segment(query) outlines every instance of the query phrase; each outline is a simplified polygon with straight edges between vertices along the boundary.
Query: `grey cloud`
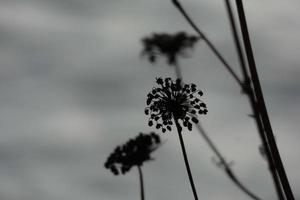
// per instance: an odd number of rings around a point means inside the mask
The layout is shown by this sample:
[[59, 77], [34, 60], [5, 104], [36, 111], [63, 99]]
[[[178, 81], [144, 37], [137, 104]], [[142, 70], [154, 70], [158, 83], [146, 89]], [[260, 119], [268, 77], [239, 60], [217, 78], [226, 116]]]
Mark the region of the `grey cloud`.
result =
[[[139, 57], [141, 46], [140, 39], [153, 32], [172, 32], [183, 30], [194, 33], [169, 1], [123, 1], [37, 0], [17, 1], [1, 1], [0, 28], [0, 56], [1, 60], [0, 75], [0, 128], [0, 168], [1, 198], [5, 200], [16, 199], [74, 199], [138, 199], [138, 178], [135, 170], [122, 177], [115, 177], [103, 168], [104, 161], [115, 146], [136, 135], [140, 131], [152, 131], [146, 124], [147, 120], [143, 113], [146, 92], [152, 88], [155, 76], [174, 76], [173, 69], [167, 66], [162, 58], [156, 66], [151, 66], [146, 60]], [[298, 30], [298, 14], [295, 10], [299, 4], [297, 0], [279, 1], [273, 3], [253, 1], [246, 2], [247, 14], [262, 84], [271, 118], [293, 187], [299, 187], [299, 163], [296, 159], [300, 152], [295, 146], [300, 142], [297, 132], [299, 128], [299, 75], [297, 51], [299, 47], [296, 41]], [[202, 119], [204, 126], [227, 158], [234, 161], [233, 167], [244, 183], [265, 199], [274, 199], [274, 192], [266, 165], [258, 152], [259, 141], [254, 124], [247, 114], [251, 113], [246, 97], [241, 95], [240, 89], [228, 73], [202, 41], [188, 59], [181, 60], [184, 78], [188, 82], [194, 82], [204, 91], [209, 110], [208, 116]], [[146, 186], [146, 199], [179, 199], [192, 197], [185, 172], [175, 131], [162, 137], [167, 140], [165, 145], [155, 153], [155, 162], [147, 163], [144, 167]], [[196, 131], [184, 135], [196, 180], [197, 188], [202, 199], [247, 199], [211, 161], [212, 153]], [[219, 2], [206, 1], [200, 2], [192, 0], [183, 3], [195, 20], [239, 73], [239, 68], [223, 4]]]

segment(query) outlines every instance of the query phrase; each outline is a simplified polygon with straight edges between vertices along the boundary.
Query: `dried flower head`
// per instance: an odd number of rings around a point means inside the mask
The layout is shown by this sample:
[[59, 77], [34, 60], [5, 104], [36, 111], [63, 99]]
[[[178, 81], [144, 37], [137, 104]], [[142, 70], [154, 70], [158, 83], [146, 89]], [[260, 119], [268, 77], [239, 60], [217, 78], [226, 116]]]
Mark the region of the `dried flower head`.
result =
[[125, 144], [121, 146], [117, 146], [114, 151], [110, 155], [105, 163], [105, 168], [110, 169], [114, 175], [119, 175], [120, 173], [124, 174], [130, 170], [134, 166], [141, 166], [146, 161], [152, 160], [151, 156], [150, 154], [160, 146], [161, 142], [160, 137], [156, 133], [152, 132], [149, 134], [140, 133], [136, 138], [130, 140]]
[[206, 114], [207, 110], [206, 105], [200, 98], [203, 94], [202, 90], [197, 90], [196, 85], [194, 84], [186, 84], [182, 83], [180, 79], [174, 81], [170, 78], [157, 78], [156, 81], [158, 87], [152, 89], [152, 90], [147, 96], [147, 106], [145, 110], [145, 114], [150, 116], [148, 123], [149, 126], [153, 126], [155, 121], [156, 125], [156, 129], [161, 129], [163, 133], [167, 130], [171, 131], [171, 127], [173, 123], [171, 119], [177, 120], [181, 120], [184, 127], [187, 127], [191, 132], [192, 128], [192, 123], [190, 122], [198, 123], [197, 114]]
[[159, 55], [163, 55], [166, 56], [169, 64], [172, 65], [176, 64], [177, 60], [177, 56], [180, 55], [185, 56], [186, 54], [186, 50], [188, 49], [192, 49], [197, 41], [199, 40], [199, 37], [192, 35], [188, 35], [187, 33], [183, 32], [179, 32], [174, 34], [158, 33], [154, 33], [152, 36], [143, 38], [142, 40], [144, 47], [143, 52], [142, 50], [142, 55], [146, 55], [151, 63], [154, 63]]

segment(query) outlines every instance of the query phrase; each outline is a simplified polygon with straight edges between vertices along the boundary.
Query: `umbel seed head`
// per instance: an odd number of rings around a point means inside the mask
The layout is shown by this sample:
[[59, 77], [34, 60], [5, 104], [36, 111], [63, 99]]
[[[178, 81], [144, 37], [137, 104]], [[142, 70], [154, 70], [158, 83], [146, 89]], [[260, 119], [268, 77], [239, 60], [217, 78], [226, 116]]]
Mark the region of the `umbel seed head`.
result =
[[207, 110], [206, 105], [200, 98], [203, 94], [202, 90], [198, 90], [195, 84], [183, 84], [179, 78], [174, 81], [170, 78], [157, 78], [156, 81], [158, 87], [154, 87], [151, 92], [147, 96], [147, 106], [145, 109], [145, 114], [149, 116], [148, 126], [152, 126], [155, 124], [156, 129], [161, 129], [162, 132], [170, 131], [172, 130], [173, 120], [181, 120], [183, 126], [188, 128], [188, 130], [192, 131], [192, 123], [198, 123], [197, 114], [207, 114]]
[[151, 153], [157, 149], [161, 143], [160, 136], [153, 132], [149, 134], [140, 133], [136, 138], [130, 140], [123, 145], [117, 146], [107, 159], [104, 165], [106, 169], [110, 169], [114, 175], [124, 174], [128, 172], [133, 166], [142, 166], [144, 162], [152, 160]]
[[153, 33], [151, 36], [143, 38], [142, 41], [144, 48], [142, 52], [142, 55], [147, 56], [149, 61], [152, 63], [156, 62], [158, 56], [162, 55], [162, 56], [166, 57], [167, 60], [169, 65], [175, 65], [177, 61], [177, 57], [180, 55], [184, 57], [187, 53], [187, 50], [192, 49], [200, 38], [194, 35], [190, 35], [184, 32], [178, 32], [173, 34], [163, 33]]

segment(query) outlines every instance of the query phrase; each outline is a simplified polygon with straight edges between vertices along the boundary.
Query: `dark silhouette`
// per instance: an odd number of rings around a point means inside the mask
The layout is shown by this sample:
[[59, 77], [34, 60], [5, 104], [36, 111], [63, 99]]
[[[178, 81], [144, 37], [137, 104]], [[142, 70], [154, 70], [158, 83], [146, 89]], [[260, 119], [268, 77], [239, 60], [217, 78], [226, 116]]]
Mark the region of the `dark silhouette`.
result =
[[241, 0], [236, 0], [236, 5], [240, 23], [240, 27], [244, 43], [244, 46], [247, 57], [249, 69], [251, 75], [253, 86], [254, 92], [257, 99], [257, 109], [261, 118], [265, 131], [265, 136], [267, 140], [268, 146], [263, 146], [268, 152], [268, 148], [269, 148], [274, 164], [275, 168], [277, 172], [285, 195], [287, 200], [294, 200], [294, 196], [287, 177], [280, 155], [274, 136], [272, 128], [265, 103], [264, 98], [256, 68], [256, 65], [253, 53], [247, 25], [243, 4]]
[[170, 65], [173, 65], [177, 63], [177, 56], [180, 55], [185, 56], [186, 54], [186, 50], [190, 48], [193, 48], [195, 44], [199, 39], [200, 38], [194, 35], [188, 35], [187, 33], [183, 32], [179, 32], [172, 35], [173, 34], [159, 33], [153, 33], [152, 36], [143, 38], [142, 41], [144, 45], [144, 49], [142, 53], [142, 55], [147, 55], [150, 62], [154, 63], [155, 61], [156, 63], [157, 56], [161, 54], [167, 57], [167, 60]]
[[215, 55], [221, 62], [224, 66], [229, 72], [237, 82], [237, 83], [241, 85], [242, 83], [242, 82], [238, 76], [234, 71], [230, 65], [228, 63], [217, 49], [215, 46], [208, 38], [199, 28], [193, 21], [189, 15], [186, 12], [178, 0], [172, 0], [173, 5], [178, 9], [183, 16], [191, 26], [199, 35], [199, 37], [205, 41], [208, 46], [212, 51]]
[[259, 110], [257, 105], [257, 101], [255, 98], [253, 89], [251, 85], [251, 80], [247, 68], [241, 44], [238, 33], [234, 16], [231, 5], [229, 0], [225, 0], [225, 4], [230, 24], [235, 45], [238, 57], [242, 71], [243, 77], [244, 79], [242, 88], [243, 92], [247, 95], [253, 112], [254, 113], [254, 117], [258, 131], [260, 137], [262, 142], [262, 148], [264, 153], [264, 157], [268, 163], [274, 184], [277, 195], [279, 200], [285, 200], [284, 196], [278, 174], [277, 175], [275, 164], [268, 144], [263, 125], [261, 118], [259, 115]]
[[[267, 158], [279, 199], [284, 199], [282, 192], [284, 191], [285, 195], [288, 200], [294, 200], [294, 198], [281, 158], [275, 141], [273, 132], [265, 104], [256, 68], [254, 56], [252, 50], [248, 29], [244, 10], [242, 0], [236, 0], [236, 3], [240, 26], [244, 44], [244, 49], [246, 53], [249, 68], [247, 70], [246, 68], [241, 45], [239, 40], [237, 31], [235, 25], [234, 17], [231, 9], [229, 0], [225, 1], [228, 14], [236, 47], [244, 77], [243, 83], [240, 79], [217, 50], [198, 27], [195, 24], [180, 4], [178, 0], [172, 0], [173, 5], [177, 8], [191, 26], [208, 45], [216, 56], [217, 56], [241, 87], [244, 93], [248, 95], [261, 139], [264, 150]], [[249, 69], [252, 78], [247, 74]], [[248, 193], [252, 198], [256, 199], [255, 197]]]
[[145, 110], [145, 114], [151, 116], [148, 123], [151, 127], [155, 121], [156, 123], [156, 128], [161, 129], [163, 133], [167, 130], [171, 131], [172, 119], [182, 120], [183, 126], [188, 128], [188, 130], [192, 131], [192, 123], [190, 122], [198, 123], [197, 114], [206, 114], [207, 110], [206, 105], [200, 98], [203, 94], [202, 90], [197, 90], [196, 85], [194, 84], [183, 84], [180, 79], [174, 81], [170, 78], [157, 78], [156, 83], [160, 86], [156, 88], [153, 88], [151, 92], [147, 96], [147, 106]]
[[132, 167], [136, 166], [138, 169], [140, 180], [141, 200], [145, 200], [144, 189], [143, 176], [141, 168], [144, 162], [149, 161], [154, 159], [151, 157], [151, 153], [157, 149], [161, 144], [160, 136], [153, 132], [149, 134], [140, 133], [136, 138], [130, 140], [122, 146], [117, 146], [114, 151], [110, 155], [104, 165], [108, 170], [109, 168], [114, 175], [124, 174], [128, 172]]
[[199, 40], [201, 38], [194, 35], [189, 35], [184, 32], [179, 32], [174, 34], [160, 33], [153, 33], [151, 36], [143, 38], [142, 41], [144, 48], [142, 52], [142, 56], [147, 56], [149, 61], [152, 63], [156, 62], [158, 56], [162, 55], [166, 57], [169, 65], [175, 67], [176, 73], [180, 76], [177, 78], [182, 78], [182, 74], [178, 64], [178, 56], [185, 57], [187, 56], [187, 50], [194, 48], [195, 45]]
[[[192, 190], [195, 200], [198, 200], [198, 198], [191, 171], [190, 168], [186, 151], [182, 135], [182, 126], [188, 128], [191, 132], [192, 128], [192, 122], [198, 123], [197, 114], [206, 114], [207, 110], [206, 105], [200, 98], [203, 94], [202, 90], [197, 90], [196, 85], [194, 84], [186, 84], [182, 83], [180, 79], [174, 81], [170, 78], [157, 78], [156, 81], [158, 87], [153, 89], [148, 95], [147, 102], [148, 107], [145, 110], [145, 114], [150, 116], [149, 122], [149, 126], [152, 126], [154, 120], [156, 123], [156, 128], [159, 129], [161, 128], [163, 133], [167, 130], [171, 131], [171, 126], [174, 120], [177, 130], [184, 159], [185, 164], [191, 186]], [[182, 125], [178, 122], [181, 121]]]

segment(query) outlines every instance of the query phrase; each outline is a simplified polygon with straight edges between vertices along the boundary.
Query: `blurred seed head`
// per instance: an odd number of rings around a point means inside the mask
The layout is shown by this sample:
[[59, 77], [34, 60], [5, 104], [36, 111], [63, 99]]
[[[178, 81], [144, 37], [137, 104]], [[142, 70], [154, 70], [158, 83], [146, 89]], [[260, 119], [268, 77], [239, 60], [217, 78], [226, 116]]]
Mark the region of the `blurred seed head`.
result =
[[150, 134], [141, 133], [135, 138], [128, 141], [123, 145], [117, 146], [113, 152], [109, 156], [104, 164], [105, 168], [110, 169], [114, 175], [124, 174], [128, 172], [133, 166], [142, 166], [144, 162], [152, 160], [151, 153], [157, 149], [161, 143], [160, 136], [153, 132], [149, 133]]
[[142, 53], [143, 56], [147, 56], [149, 61], [152, 63], [156, 63], [157, 57], [161, 55], [166, 57], [169, 65], [173, 65], [177, 64], [177, 56], [181, 55], [183, 57], [187, 55], [187, 50], [189, 49], [193, 49], [196, 43], [199, 39], [199, 37], [192, 35], [188, 35], [187, 33], [183, 32], [179, 32], [174, 34], [160, 33], [153, 33], [151, 36], [142, 38], [142, 42], [144, 47]]

